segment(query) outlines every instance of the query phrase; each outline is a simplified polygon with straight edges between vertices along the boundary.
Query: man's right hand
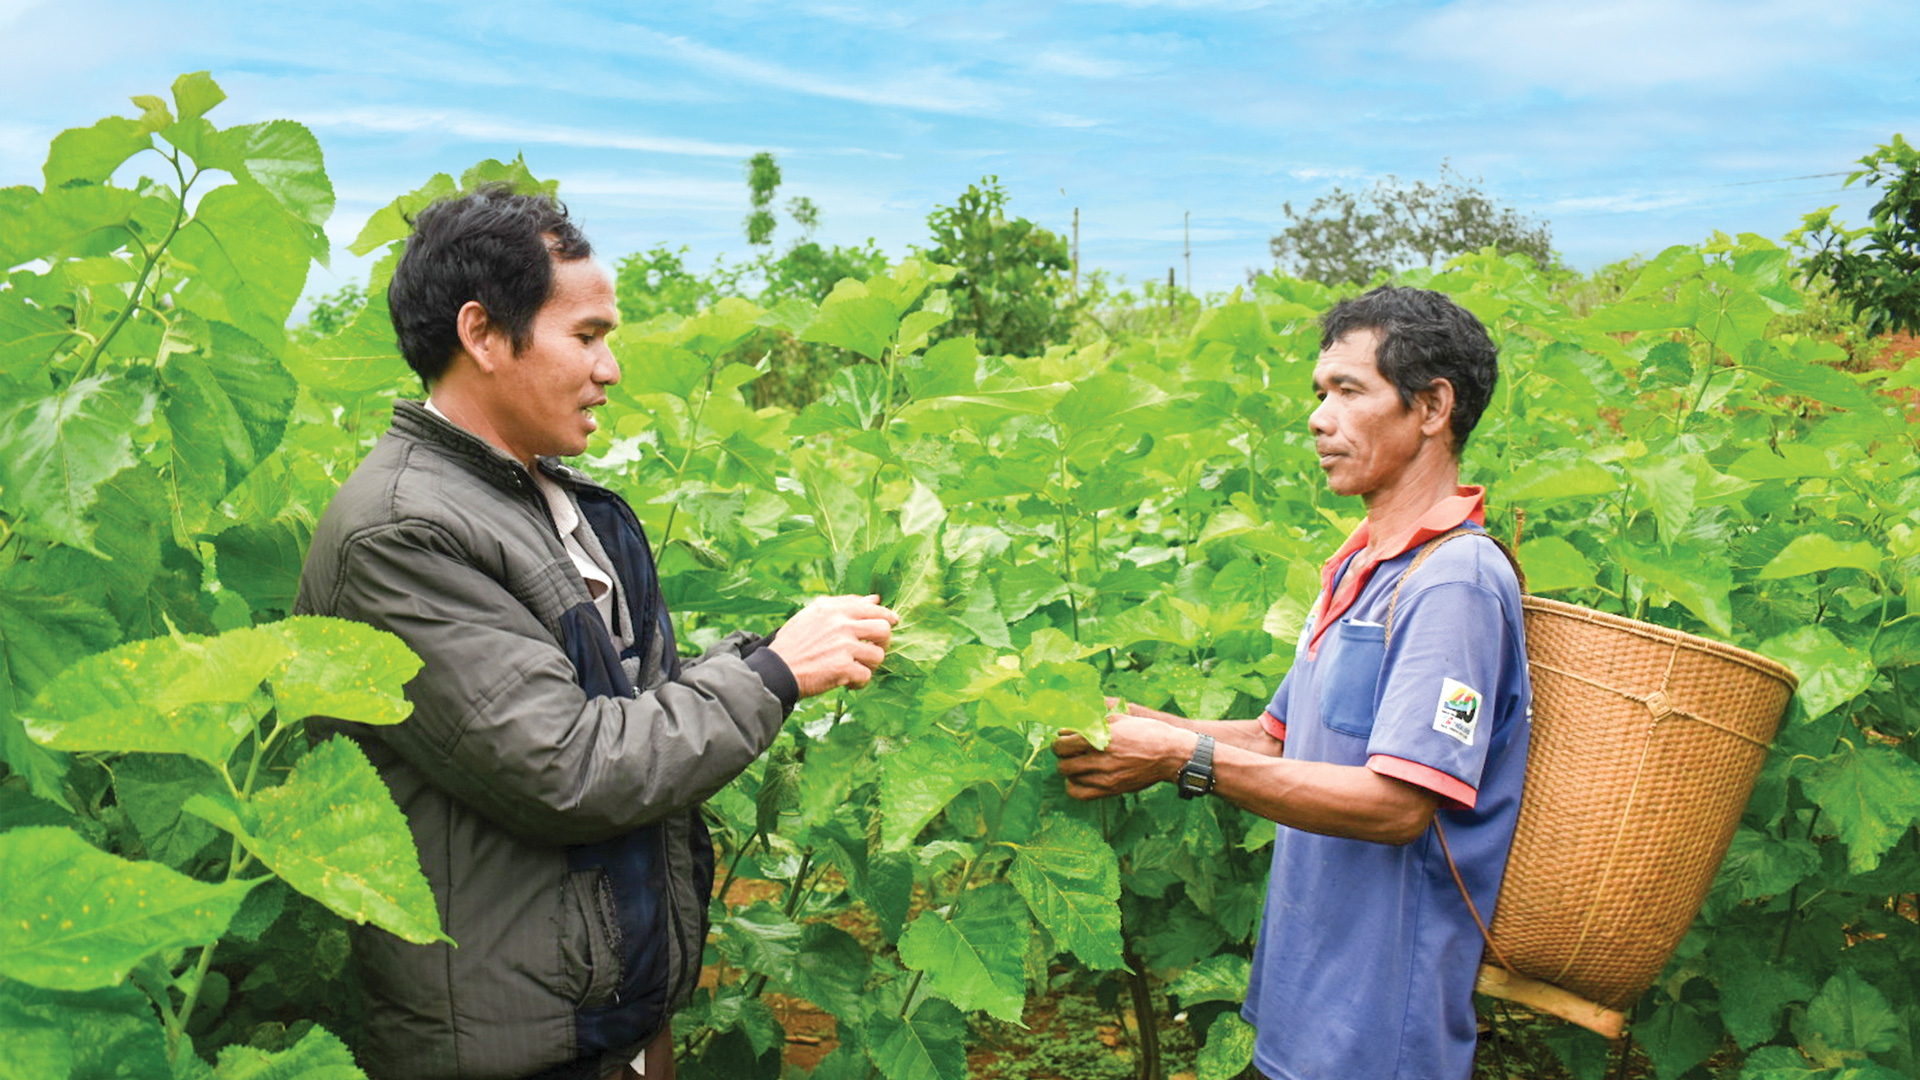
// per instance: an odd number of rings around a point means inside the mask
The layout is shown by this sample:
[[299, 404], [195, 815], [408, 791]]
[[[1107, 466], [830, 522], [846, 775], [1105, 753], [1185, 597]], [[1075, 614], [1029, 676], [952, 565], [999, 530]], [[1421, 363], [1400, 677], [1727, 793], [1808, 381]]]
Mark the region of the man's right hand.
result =
[[796, 680], [801, 698], [808, 697], [845, 685], [864, 687], [883, 659], [899, 616], [879, 603], [879, 596], [842, 595], [817, 599], [788, 620], [767, 647], [785, 662]]

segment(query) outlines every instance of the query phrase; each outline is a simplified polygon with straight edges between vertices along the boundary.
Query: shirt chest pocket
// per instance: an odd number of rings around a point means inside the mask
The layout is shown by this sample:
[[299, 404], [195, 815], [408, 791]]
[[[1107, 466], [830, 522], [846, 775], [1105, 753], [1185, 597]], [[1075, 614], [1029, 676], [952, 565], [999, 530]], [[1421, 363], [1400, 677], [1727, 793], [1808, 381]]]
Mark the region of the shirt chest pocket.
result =
[[1369, 737], [1375, 720], [1375, 702], [1386, 646], [1386, 627], [1377, 624], [1342, 620], [1332, 630], [1318, 685], [1318, 711], [1323, 724], [1334, 731], [1363, 739]]

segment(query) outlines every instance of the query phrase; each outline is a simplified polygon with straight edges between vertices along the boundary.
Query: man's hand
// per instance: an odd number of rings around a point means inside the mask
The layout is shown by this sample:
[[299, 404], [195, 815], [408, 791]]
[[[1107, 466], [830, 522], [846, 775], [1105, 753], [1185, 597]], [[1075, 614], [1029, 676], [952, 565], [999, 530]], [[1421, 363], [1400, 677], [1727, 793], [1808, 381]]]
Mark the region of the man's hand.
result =
[[859, 596], [843, 595], [817, 599], [790, 618], [767, 647], [789, 666], [803, 699], [845, 685], [864, 687], [884, 658], [898, 615], [880, 604], [878, 595]]
[[1106, 751], [1095, 750], [1080, 734], [1062, 733], [1053, 746], [1069, 795], [1084, 800], [1136, 791], [1175, 777], [1198, 743], [1197, 733], [1155, 719], [1123, 713], [1108, 714], [1110, 741]]

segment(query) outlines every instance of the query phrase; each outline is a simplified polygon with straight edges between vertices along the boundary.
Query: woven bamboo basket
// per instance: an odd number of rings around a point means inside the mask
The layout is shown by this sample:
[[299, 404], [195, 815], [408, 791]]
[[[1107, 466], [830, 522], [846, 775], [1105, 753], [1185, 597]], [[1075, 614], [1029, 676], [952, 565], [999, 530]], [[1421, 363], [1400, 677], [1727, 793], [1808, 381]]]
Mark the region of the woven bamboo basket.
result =
[[1726, 852], [1797, 678], [1787, 668], [1764, 657], [1698, 636], [1531, 595], [1524, 600], [1527, 642], [1534, 693], [1532, 745], [1516, 832], [1480, 978], [1481, 991], [1544, 1009], [1613, 1037], [1624, 1027], [1624, 1011], [1655, 979], [1697, 913]]

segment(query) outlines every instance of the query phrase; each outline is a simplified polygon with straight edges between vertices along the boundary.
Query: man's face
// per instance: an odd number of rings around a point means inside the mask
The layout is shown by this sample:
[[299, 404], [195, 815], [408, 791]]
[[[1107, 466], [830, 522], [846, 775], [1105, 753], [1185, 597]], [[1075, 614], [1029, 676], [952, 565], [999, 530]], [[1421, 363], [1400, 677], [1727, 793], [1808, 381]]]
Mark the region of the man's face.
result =
[[525, 463], [540, 455], [572, 456], [583, 452], [597, 423], [590, 410], [607, 402], [604, 387], [618, 381], [621, 373], [605, 339], [619, 321], [614, 286], [607, 272], [592, 259], [554, 261], [551, 293], [533, 320], [529, 344], [501, 362], [493, 387], [496, 430], [510, 453]]
[[1421, 412], [1403, 405], [1393, 384], [1380, 373], [1376, 360], [1379, 332], [1369, 329], [1349, 332], [1321, 354], [1313, 372], [1313, 388], [1320, 402], [1308, 421], [1331, 489], [1337, 494], [1363, 497], [1392, 485], [1412, 462], [1422, 443]]

